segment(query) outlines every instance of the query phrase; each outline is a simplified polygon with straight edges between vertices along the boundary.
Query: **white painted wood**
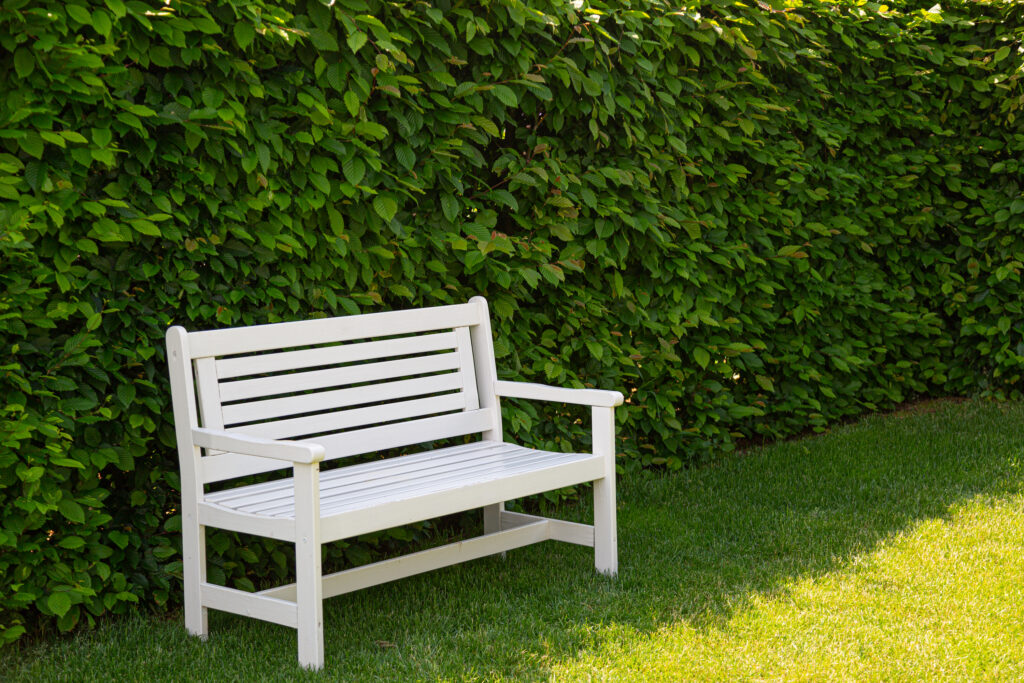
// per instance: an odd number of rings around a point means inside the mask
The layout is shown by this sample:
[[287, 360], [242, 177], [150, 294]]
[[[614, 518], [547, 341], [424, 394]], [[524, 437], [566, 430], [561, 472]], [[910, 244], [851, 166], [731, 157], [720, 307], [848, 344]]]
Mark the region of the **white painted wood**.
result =
[[498, 380], [495, 389], [498, 395], [503, 397], [527, 399], [602, 407], [613, 407], [621, 405], [624, 399], [620, 392], [594, 389], [580, 389], [556, 387], [534, 383], [502, 381]]
[[344, 408], [355, 405], [407, 398], [463, 389], [463, 379], [458, 372], [444, 374], [329, 391], [227, 405], [222, 410], [225, 424], [230, 425], [279, 418], [293, 415]]
[[[370, 506], [383, 506], [445, 490], [455, 490], [470, 486], [477, 486], [489, 481], [500, 480], [519, 473], [534, 473], [540, 478], [545, 470], [595, 458], [589, 454], [557, 454], [535, 451], [528, 455], [508, 453], [490, 454], [468, 460], [452, 459], [417, 472], [411, 470], [387, 479], [367, 482], [351, 481], [346, 485], [321, 490], [321, 511], [324, 516]], [[245, 512], [262, 515], [292, 517], [293, 500], [278, 493], [273, 496], [266, 496], [237, 508]]]
[[617, 546], [615, 445], [613, 408], [607, 407], [592, 407], [593, 433], [593, 454], [603, 460], [604, 476], [594, 481], [594, 529], [595, 567], [600, 573], [615, 577], [618, 571]]
[[462, 389], [465, 396], [466, 410], [475, 410], [480, 408], [476, 375], [476, 369], [474, 363], [471, 338], [469, 328], [462, 327], [455, 330], [457, 341], [457, 350], [460, 356], [460, 376]]
[[[489, 411], [478, 410], [413, 420], [403, 423], [401, 430], [389, 425], [353, 430], [338, 434], [318, 436], [314, 440], [325, 448], [327, 454], [325, 461], [393, 448], [397, 448], [436, 440], [483, 432], [489, 428], [492, 415]], [[271, 460], [266, 460], [267, 465], [251, 464], [248, 459], [232, 454], [203, 457], [202, 462], [204, 482], [211, 483], [252, 474], [264, 473], [280, 468], [279, 464]]]
[[295, 521], [291, 518], [283, 518], [254, 515], [207, 502], [200, 502], [198, 516], [201, 525], [243, 533], [247, 533], [289, 542], [295, 540]]
[[461, 356], [456, 352], [417, 357], [309, 371], [251, 379], [229, 381], [220, 383], [220, 394], [222, 402], [239, 401], [276, 395], [338, 387], [359, 383], [379, 381], [458, 369]]
[[587, 458], [538, 471], [531, 471], [488, 480], [454, 489], [449, 488], [383, 505], [367, 506], [323, 518], [321, 528], [322, 542], [330, 542], [417, 521], [482, 507], [499, 501], [521, 497], [593, 480], [601, 474], [603, 466], [599, 459]]
[[421, 443], [482, 432], [490, 427], [492, 415], [488, 411], [478, 410], [408, 421], [397, 425], [388, 425], [365, 428], [337, 434], [318, 436], [316, 440], [326, 448], [331, 459], [395, 448]]
[[480, 310], [478, 306], [469, 303], [448, 306], [281, 323], [196, 332], [189, 334], [192, 357], [238, 355], [273, 350], [390, 336], [447, 330], [480, 323]]
[[223, 429], [224, 425], [222, 416], [215, 362], [213, 358], [202, 358], [194, 361], [198, 404], [201, 423], [204, 427], [214, 429]]
[[207, 607], [254, 618], [294, 628], [298, 627], [296, 602], [254, 593], [250, 593], [204, 582], [201, 586], [203, 604]]
[[[323, 577], [323, 597], [328, 598], [422, 573], [548, 540], [548, 520], [542, 520], [490, 535], [478, 537], [334, 573]], [[282, 601], [295, 599], [295, 583], [262, 591], [259, 595], [272, 596]]]
[[[487, 301], [479, 296], [462, 305], [193, 333], [176, 326], [167, 332], [168, 358], [181, 472], [186, 627], [205, 638], [210, 606], [297, 628], [299, 663], [316, 670], [324, 665], [322, 598], [549, 539], [595, 547], [596, 569], [612, 576], [617, 570], [615, 518], [614, 407], [623, 401], [619, 392], [584, 389], [573, 390], [497, 380]], [[474, 508], [484, 508], [485, 536], [323, 577], [320, 544]], [[208, 526], [295, 542], [297, 583], [252, 595], [206, 582], [204, 530]], [[593, 453], [552, 453], [503, 443], [500, 396], [593, 405]], [[596, 518], [592, 526], [504, 511], [503, 501], [593, 480]], [[319, 461], [479, 434], [484, 440], [319, 472]], [[205, 494], [204, 484], [292, 466], [292, 477]], [[312, 435], [307, 441], [283, 440]]]
[[[470, 332], [478, 391], [478, 398], [480, 407], [492, 413], [492, 427], [483, 433], [483, 438], [487, 440], [502, 441], [504, 437], [500, 402], [495, 390], [497, 378], [493, 344], [493, 334], [491, 328], [488, 304], [484, 297], [477, 296], [470, 299], [470, 304], [479, 307], [480, 324], [470, 328]], [[500, 516], [504, 509], [504, 501], [483, 507], [484, 534], [490, 534], [500, 531]]]
[[594, 526], [526, 514], [504, 511], [501, 516], [500, 524], [503, 530], [544, 521], [549, 524], [549, 539], [592, 547], [594, 546]]
[[[369, 407], [335, 411], [302, 417], [285, 419], [233, 427], [232, 432], [249, 436], [273, 439], [284, 439], [344, 430], [465, 409], [465, 397], [461, 392], [404, 401], [397, 401]], [[390, 426], [397, 431], [405, 429], [400, 422]], [[411, 433], [411, 441], [418, 440]]]
[[203, 496], [203, 484], [200, 475], [201, 450], [192, 441], [191, 429], [199, 424], [198, 419], [188, 336], [184, 328], [175, 325], [166, 332], [168, 366], [172, 391], [172, 403], [180, 467], [185, 623], [187, 631], [204, 639], [208, 636], [208, 610], [203, 606], [200, 587], [206, 580], [205, 528], [200, 524], [198, 505]]
[[295, 465], [294, 472], [296, 581], [298, 629], [298, 661], [303, 668], [322, 669], [324, 665], [324, 654], [322, 600], [321, 540], [320, 528], [321, 520], [319, 494], [319, 464]]
[[[539, 451], [534, 451], [510, 444], [483, 441], [445, 449], [439, 456], [438, 451], [374, 461], [355, 466], [338, 468], [322, 473], [320, 477], [322, 511], [333, 501], [352, 501], [354, 495], [380, 491], [384, 488], [419, 483], [428, 476], [446, 476], [460, 481], [487, 467], [508, 468], [511, 463], [522, 469], [532, 467], [524, 462], [523, 454], [534, 455], [534, 459], [562, 455]], [[290, 479], [282, 479], [261, 484], [239, 487], [207, 495], [206, 500], [232, 509], [269, 514], [268, 509], [283, 501], [290, 501], [293, 494]]]
[[325, 454], [324, 447], [316, 443], [275, 440], [234, 430], [218, 430], [202, 428], [192, 429], [192, 440], [197, 446], [216, 450], [287, 461], [287, 463], [310, 463], [323, 461]]
[[456, 336], [454, 332], [436, 333], [366, 342], [357, 342], [275, 353], [247, 356], [233, 356], [216, 360], [217, 376], [222, 380], [246, 376], [289, 371], [312, 367], [336, 365], [382, 358], [415, 355], [456, 348]]

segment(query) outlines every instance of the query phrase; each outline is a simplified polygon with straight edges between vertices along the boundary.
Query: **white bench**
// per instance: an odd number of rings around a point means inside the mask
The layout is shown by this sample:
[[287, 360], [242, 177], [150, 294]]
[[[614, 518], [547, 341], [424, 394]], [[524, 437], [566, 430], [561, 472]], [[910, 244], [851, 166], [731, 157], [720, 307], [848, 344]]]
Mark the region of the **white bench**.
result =
[[[297, 628], [299, 664], [311, 668], [323, 667], [322, 599], [414, 574], [550, 539], [594, 547], [596, 570], [611, 576], [617, 573], [613, 407], [622, 404], [622, 393], [592, 389], [569, 389], [497, 380], [488, 309], [485, 299], [475, 296], [468, 304], [197, 332], [171, 327], [166, 337], [181, 474], [185, 617], [188, 632], [206, 638], [208, 607]], [[474, 508], [484, 508], [484, 536], [325, 576], [321, 572], [321, 544]], [[212, 584], [206, 581], [205, 532], [207, 525], [296, 543], [296, 584], [251, 593]], [[500, 402], [500, 396], [593, 406], [591, 453], [558, 453], [535, 450], [503, 442]], [[594, 482], [594, 526], [504, 511], [503, 501], [590, 481]], [[469, 435], [483, 436], [473, 442], [321, 471], [319, 462]], [[294, 476], [207, 493], [205, 485], [290, 467]]]

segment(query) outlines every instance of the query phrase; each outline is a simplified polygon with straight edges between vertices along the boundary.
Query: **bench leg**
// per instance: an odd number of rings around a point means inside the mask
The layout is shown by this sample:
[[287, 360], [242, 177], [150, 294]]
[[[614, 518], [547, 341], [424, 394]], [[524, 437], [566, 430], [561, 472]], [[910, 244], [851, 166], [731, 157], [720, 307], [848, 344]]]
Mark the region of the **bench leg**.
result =
[[614, 414], [612, 408], [594, 407], [592, 411], [593, 429], [593, 454], [603, 456], [606, 460], [606, 476], [594, 481], [594, 532], [595, 566], [598, 572], [610, 576], [616, 576], [618, 570], [617, 547], [616, 501], [616, 478], [614, 443]]
[[185, 613], [185, 624], [188, 632], [205, 640], [208, 636], [208, 609], [202, 606], [201, 593], [201, 586], [206, 580], [205, 526], [196, 524], [194, 517], [190, 519], [183, 519], [182, 530], [183, 552], [183, 566]]
[[486, 506], [483, 509], [484, 534], [489, 534], [501, 531], [501, 514], [504, 510], [504, 502]]
[[322, 577], [320, 533], [318, 464], [308, 465], [298, 465], [294, 466], [296, 511], [296, 582], [298, 646], [298, 658], [300, 666], [310, 669], [322, 669], [324, 665], [323, 615], [322, 608]]

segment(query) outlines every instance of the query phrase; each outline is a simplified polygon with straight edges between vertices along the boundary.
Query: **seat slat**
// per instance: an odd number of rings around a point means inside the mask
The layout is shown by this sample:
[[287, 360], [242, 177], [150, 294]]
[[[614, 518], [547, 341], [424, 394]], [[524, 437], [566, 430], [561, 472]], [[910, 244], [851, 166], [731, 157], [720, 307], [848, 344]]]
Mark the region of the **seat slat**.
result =
[[458, 369], [460, 365], [460, 355], [456, 352], [433, 355], [288, 374], [245, 380], [238, 380], [219, 383], [221, 403], [299, 392], [336, 387], [365, 382], [379, 381]]
[[[372, 471], [374, 476], [385, 476], [394, 471], [403, 469], [415, 463], [425, 463], [443, 458], [453, 453], [471, 453], [505, 445], [501, 442], [487, 441], [478, 441], [472, 443], [395, 457], [321, 471], [321, 486], [329, 486], [366, 476], [366, 471]], [[207, 494], [205, 500], [238, 508], [264, 496], [271, 497], [282, 491], [291, 490], [293, 486], [291, 479], [279, 479], [267, 482], [233, 488]]]
[[[275, 439], [287, 439], [328, 432], [332, 432], [458, 410], [465, 409], [465, 398], [460, 392], [425, 398], [392, 402], [364, 408], [355, 408], [301, 417], [233, 427], [232, 431], [247, 435]], [[396, 423], [390, 427], [397, 432], [405, 431], [411, 440], [417, 436], [401, 423]]]
[[419, 354], [457, 348], [456, 334], [450, 331], [409, 337], [322, 347], [254, 356], [231, 357], [216, 359], [217, 376], [222, 380], [238, 377], [329, 365], [337, 365], [381, 358]]
[[[321, 496], [348, 495], [355, 491], [361, 492], [383, 484], [407, 482], [420, 477], [452, 471], [456, 468], [475, 468], [484, 466], [488, 462], [495, 462], [505, 458], [511, 449], [505, 444], [491, 441], [488, 447], [458, 452], [458, 459], [452, 459], [452, 455], [426, 460], [421, 459], [408, 463], [399, 462], [407, 459], [402, 457], [392, 458], [397, 461], [392, 467], [378, 467], [368, 472], [346, 474], [347, 467], [321, 475]], [[262, 492], [250, 497], [230, 499], [230, 504], [233, 508], [255, 513], [270, 509], [294, 494], [290, 485]]]
[[446, 374], [383, 383], [370, 386], [361, 386], [331, 391], [227, 405], [223, 409], [223, 422], [228, 426], [248, 422], [285, 417], [291, 415], [342, 408], [354, 405], [406, 398], [461, 389], [464, 384], [460, 373], [444, 373]]
[[[320, 484], [321, 518], [329, 516], [410, 499], [525, 474], [542, 472], [594, 460], [595, 456], [583, 453], [557, 453], [530, 449], [512, 444], [492, 442], [482, 442], [368, 463], [323, 473]], [[208, 503], [242, 513], [275, 518], [288, 518], [294, 515], [294, 489], [290, 478], [206, 496]]]
[[[363, 507], [367, 504], [386, 504], [436, 492], [474, 485], [481, 482], [557, 466], [587, 457], [581, 454], [550, 453], [525, 449], [526, 453], [510, 452], [477, 458], [473, 461], [456, 460], [401, 477], [390, 478], [367, 485], [358, 482], [322, 493], [321, 515], [325, 516]], [[255, 505], [243, 511], [253, 514], [277, 517], [292, 517], [294, 509], [293, 497]], [[515, 459], [510, 463], [510, 455]]]
[[[323, 445], [327, 452], [326, 461], [392, 448], [482, 432], [491, 428], [493, 417], [491, 410], [481, 410], [410, 420], [402, 424], [403, 430], [396, 430], [393, 425], [363, 428], [335, 434], [317, 436], [306, 441]], [[268, 472], [289, 467], [288, 462], [229, 453], [201, 457], [202, 481], [208, 484], [243, 476]]]
[[378, 337], [431, 332], [481, 324], [481, 308], [473, 302], [440, 307], [366, 314], [353, 316], [279, 323], [188, 333], [191, 358], [247, 354], [299, 346], [309, 346]]

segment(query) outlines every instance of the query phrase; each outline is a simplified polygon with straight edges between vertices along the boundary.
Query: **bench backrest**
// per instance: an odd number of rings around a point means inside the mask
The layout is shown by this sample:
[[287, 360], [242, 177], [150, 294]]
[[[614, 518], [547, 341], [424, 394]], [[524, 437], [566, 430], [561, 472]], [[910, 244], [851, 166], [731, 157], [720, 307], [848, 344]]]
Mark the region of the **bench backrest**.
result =
[[191, 442], [191, 427], [228, 428], [238, 433], [269, 438], [301, 440], [323, 444], [330, 459], [482, 432], [500, 433], [500, 414], [492, 385], [495, 379], [494, 357], [487, 306], [484, 298], [476, 297], [466, 304], [197, 332], [172, 327], [167, 336], [177, 425], [188, 424], [189, 429], [176, 429], [183, 473], [188, 467], [199, 485], [286, 467], [288, 463], [239, 454], [212, 452], [201, 455]]

